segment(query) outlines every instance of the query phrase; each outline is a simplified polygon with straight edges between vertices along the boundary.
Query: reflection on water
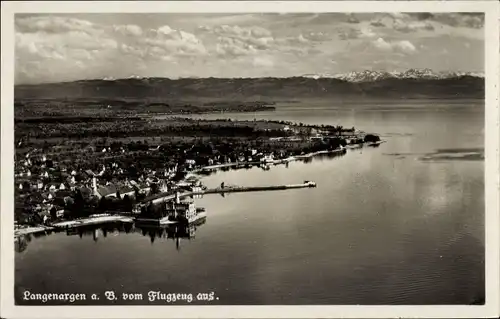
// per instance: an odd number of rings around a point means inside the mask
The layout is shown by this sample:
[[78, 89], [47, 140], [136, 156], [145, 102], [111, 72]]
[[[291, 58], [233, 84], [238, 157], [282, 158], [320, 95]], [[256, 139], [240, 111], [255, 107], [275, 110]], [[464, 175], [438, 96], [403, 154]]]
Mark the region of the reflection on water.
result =
[[[283, 166], [288, 168], [291, 162], [287, 162], [283, 164], [267, 164], [251, 165], [247, 164], [239, 166], [230, 166], [209, 170], [203, 170], [196, 173], [202, 175], [209, 176], [215, 174], [220, 171], [221, 172], [226, 172], [246, 170], [248, 171], [253, 169], [257, 166], [266, 171], [272, 169], [273, 166]], [[330, 160], [342, 157], [346, 155], [348, 151], [346, 149], [338, 152], [325, 153], [321, 153], [310, 157], [301, 158], [300, 162], [307, 164], [320, 161]]]
[[[182, 223], [163, 225], [152, 225], [123, 222], [114, 222], [95, 225], [81, 226], [68, 229], [63, 232], [68, 236], [77, 236], [82, 239], [91, 238], [95, 242], [106, 239], [109, 236], [116, 236], [126, 234], [135, 235], [140, 234], [144, 237], [149, 237], [151, 244], [163, 240], [171, 240], [175, 242], [177, 250], [180, 250], [180, 246], [181, 240], [190, 240], [195, 238], [197, 229], [206, 223], [206, 216], [190, 224], [180, 224]], [[33, 237], [38, 238], [49, 236], [54, 232], [42, 232], [42, 233], [22, 235], [15, 238], [15, 248], [16, 252], [21, 253], [26, 250]]]

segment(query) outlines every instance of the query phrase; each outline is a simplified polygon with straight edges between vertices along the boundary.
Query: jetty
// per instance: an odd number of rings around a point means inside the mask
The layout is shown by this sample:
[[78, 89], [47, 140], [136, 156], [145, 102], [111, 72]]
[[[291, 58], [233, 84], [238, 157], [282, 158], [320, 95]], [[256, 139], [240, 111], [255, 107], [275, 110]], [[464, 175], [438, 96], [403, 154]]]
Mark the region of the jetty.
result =
[[302, 184], [281, 185], [273, 186], [263, 186], [243, 187], [235, 186], [221, 187], [212, 189], [208, 189], [201, 192], [197, 192], [194, 194], [211, 194], [220, 193], [243, 192], [267, 191], [285, 190], [288, 189], [305, 188], [316, 187], [316, 184], [313, 182], [306, 182]]
[[76, 227], [93, 225], [105, 223], [116, 222], [133, 222], [134, 220], [132, 217], [116, 215], [109, 215], [105, 214], [103, 215], [98, 215], [87, 218], [80, 219], [60, 222], [52, 224], [52, 227], [57, 229], [66, 228], [71, 228]]
[[261, 186], [223, 186], [216, 188], [194, 191], [190, 191], [179, 193], [171, 194], [173, 193], [162, 193], [150, 196], [142, 200], [139, 204], [153, 203], [154, 204], [164, 202], [175, 199], [176, 197], [181, 198], [189, 197], [194, 195], [215, 194], [221, 194], [239, 192], [271, 191], [285, 190], [289, 189], [308, 188], [312, 188], [316, 187], [316, 183], [311, 181], [305, 181], [304, 183], [298, 184], [279, 185]]

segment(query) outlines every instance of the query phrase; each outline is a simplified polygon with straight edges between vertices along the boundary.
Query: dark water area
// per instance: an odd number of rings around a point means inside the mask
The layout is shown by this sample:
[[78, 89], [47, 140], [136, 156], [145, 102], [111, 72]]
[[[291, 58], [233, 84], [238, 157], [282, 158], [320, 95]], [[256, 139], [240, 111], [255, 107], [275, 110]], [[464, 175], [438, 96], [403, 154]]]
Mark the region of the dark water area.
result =
[[[186, 304], [186, 301], [148, 301], [148, 291], [193, 294], [192, 304], [233, 305], [283, 305], [306, 304], [342, 305], [415, 305], [468, 304], [484, 299], [484, 209], [484, 161], [466, 157], [428, 161], [421, 158], [429, 154], [481, 152], [484, 147], [484, 110], [482, 101], [468, 101], [461, 104], [432, 101], [419, 104], [392, 106], [392, 110], [374, 111], [379, 105], [340, 110], [328, 105], [315, 105], [311, 108], [295, 105], [278, 105], [275, 112], [203, 115], [204, 118], [267, 119], [319, 124], [342, 125], [380, 134], [387, 142], [378, 147], [349, 150], [343, 156], [315, 158], [307, 162], [294, 162], [265, 171], [259, 168], [221, 171], [202, 178], [209, 188], [224, 182], [229, 185], [270, 185], [298, 183], [308, 180], [316, 182], [318, 187], [282, 191], [209, 195], [194, 200], [198, 206], [206, 208], [207, 218], [203, 223], [186, 230], [142, 229], [136, 225], [127, 232], [124, 225], [106, 230], [106, 237], [102, 228], [89, 229], [82, 236], [63, 232], [30, 239], [15, 255], [16, 298], [19, 304], [41, 304], [21, 300], [25, 290], [35, 293], [97, 293], [101, 300], [86, 300], [83, 304]], [[112, 289], [119, 296], [122, 292], [143, 294], [143, 301], [106, 301], [103, 294]], [[213, 301], [196, 300], [197, 293], [213, 294]]]

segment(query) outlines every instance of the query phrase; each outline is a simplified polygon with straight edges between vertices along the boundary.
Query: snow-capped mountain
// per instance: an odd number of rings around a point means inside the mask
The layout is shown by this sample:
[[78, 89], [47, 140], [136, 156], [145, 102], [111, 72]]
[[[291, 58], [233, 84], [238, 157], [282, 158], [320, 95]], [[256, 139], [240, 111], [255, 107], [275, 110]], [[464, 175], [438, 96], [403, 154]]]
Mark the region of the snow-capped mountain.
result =
[[369, 70], [361, 71], [357, 71], [341, 74], [332, 75], [330, 74], [307, 74], [302, 76], [304, 77], [317, 79], [324, 78], [334, 78], [344, 80], [350, 82], [370, 82], [380, 80], [393, 78], [398, 79], [443, 79], [464, 76], [484, 77], [485, 74], [468, 72], [436, 72], [429, 69], [411, 69], [404, 71], [395, 71], [391, 72], [385, 71], [373, 71]]

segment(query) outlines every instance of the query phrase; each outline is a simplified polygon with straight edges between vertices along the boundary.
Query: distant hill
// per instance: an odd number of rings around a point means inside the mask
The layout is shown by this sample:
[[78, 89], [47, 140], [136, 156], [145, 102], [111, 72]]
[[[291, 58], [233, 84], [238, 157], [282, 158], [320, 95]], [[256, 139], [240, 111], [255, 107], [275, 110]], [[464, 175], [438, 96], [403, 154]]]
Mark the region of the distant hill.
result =
[[311, 75], [305, 75], [300, 77], [280, 78], [188, 78], [181, 79], [155, 78], [102, 79], [32, 85], [15, 85], [15, 100], [32, 99], [105, 99], [109, 100], [122, 99], [161, 101], [172, 100], [207, 99], [242, 100], [250, 98], [271, 99], [332, 98], [380, 98], [403, 99], [426, 98], [484, 98], [485, 81], [482, 76], [470, 74], [452, 74], [436, 76], [426, 71], [408, 70], [405, 76], [400, 74], [368, 71], [334, 77]]
[[371, 82], [386, 79], [426, 79], [431, 80], [455, 78], [466, 76], [484, 78], [483, 74], [467, 72], [435, 72], [430, 69], [409, 69], [405, 71], [395, 71], [391, 72], [385, 71], [376, 71], [368, 70], [357, 72], [351, 72], [343, 74], [337, 74], [333, 75], [329, 74], [308, 74], [302, 76], [316, 79], [323, 78], [332, 78], [341, 79], [350, 82]]

